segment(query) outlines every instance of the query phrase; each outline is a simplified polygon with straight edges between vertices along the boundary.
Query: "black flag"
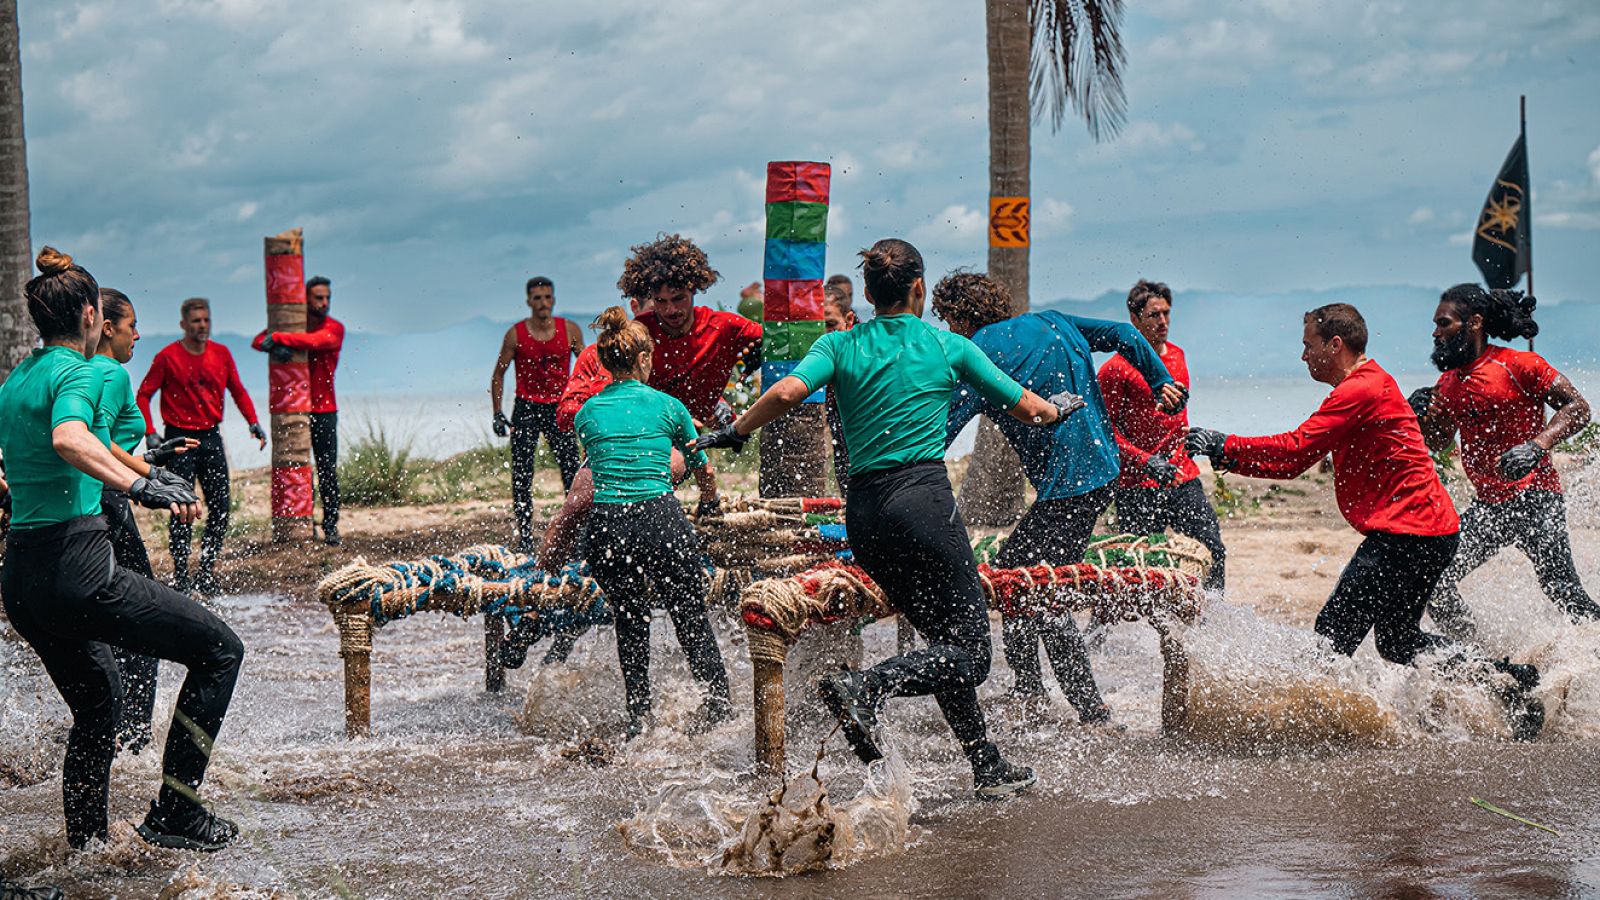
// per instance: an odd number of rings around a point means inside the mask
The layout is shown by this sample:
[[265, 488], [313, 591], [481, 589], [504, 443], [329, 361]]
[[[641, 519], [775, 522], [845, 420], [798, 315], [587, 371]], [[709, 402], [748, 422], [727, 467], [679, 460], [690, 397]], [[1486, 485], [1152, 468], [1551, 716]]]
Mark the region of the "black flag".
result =
[[1531, 203], [1525, 139], [1525, 135], [1518, 138], [1506, 159], [1489, 193], [1476, 226], [1472, 250], [1472, 256], [1489, 288], [1512, 288], [1529, 269], [1531, 244]]

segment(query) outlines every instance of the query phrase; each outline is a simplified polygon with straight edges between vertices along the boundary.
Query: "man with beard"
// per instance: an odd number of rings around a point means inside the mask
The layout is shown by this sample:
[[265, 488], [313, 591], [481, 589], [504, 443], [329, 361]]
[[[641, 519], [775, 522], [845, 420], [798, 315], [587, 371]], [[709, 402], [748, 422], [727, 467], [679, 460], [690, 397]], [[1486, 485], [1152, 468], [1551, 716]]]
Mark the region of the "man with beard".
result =
[[[1463, 515], [1460, 548], [1440, 579], [1429, 605], [1430, 615], [1443, 632], [1459, 641], [1473, 638], [1476, 629], [1458, 589], [1459, 581], [1507, 545], [1515, 545], [1532, 562], [1543, 593], [1574, 621], [1600, 619], [1600, 608], [1583, 589], [1571, 553], [1561, 481], [1548, 455], [1556, 444], [1581, 430], [1590, 420], [1590, 407], [1569, 380], [1536, 353], [1488, 343], [1490, 339], [1532, 338], [1540, 330], [1532, 317], [1536, 299], [1515, 291], [1487, 291], [1475, 284], [1459, 284], [1444, 292], [1435, 313], [1433, 363], [1444, 373], [1435, 387], [1419, 389], [1410, 397], [1431, 450], [1444, 449], [1460, 431], [1463, 467], [1477, 494]], [[1556, 411], [1548, 423], [1543, 419], [1546, 404]]]
[[1343, 516], [1364, 537], [1315, 621], [1315, 629], [1341, 655], [1352, 656], [1371, 631], [1380, 657], [1406, 666], [1424, 655], [1433, 655], [1440, 669], [1464, 680], [1486, 684], [1503, 705], [1513, 738], [1532, 741], [1544, 726], [1543, 703], [1530, 694], [1539, 681], [1535, 666], [1486, 660], [1464, 646], [1420, 629], [1421, 614], [1458, 545], [1459, 518], [1434, 469], [1416, 419], [1392, 377], [1366, 354], [1367, 328], [1360, 312], [1346, 303], [1324, 305], [1305, 314], [1302, 357], [1312, 378], [1333, 387], [1319, 409], [1296, 430], [1274, 435], [1247, 438], [1204, 428], [1192, 428], [1185, 441], [1190, 456], [1208, 455], [1214, 468], [1253, 477], [1294, 479], [1332, 453], [1336, 501]]

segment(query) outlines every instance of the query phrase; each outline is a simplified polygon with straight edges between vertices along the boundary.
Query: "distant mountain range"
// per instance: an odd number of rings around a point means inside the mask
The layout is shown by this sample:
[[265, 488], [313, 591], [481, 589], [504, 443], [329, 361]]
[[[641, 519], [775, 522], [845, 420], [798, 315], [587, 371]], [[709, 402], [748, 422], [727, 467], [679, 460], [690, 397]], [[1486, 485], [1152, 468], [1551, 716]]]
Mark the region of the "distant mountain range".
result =
[[[1262, 295], [1244, 295], [1202, 290], [1179, 293], [1175, 301], [1173, 339], [1185, 349], [1194, 378], [1231, 380], [1304, 374], [1300, 359], [1303, 312], [1328, 302], [1350, 302], [1362, 310], [1371, 330], [1369, 353], [1394, 372], [1427, 372], [1432, 318], [1439, 290], [1409, 286], [1376, 286]], [[507, 323], [478, 317], [437, 332], [388, 335], [353, 330], [348, 334], [338, 373], [339, 391], [355, 394], [455, 394], [487, 391], [489, 376]], [[1535, 346], [1560, 369], [1600, 370], [1600, 302], [1570, 301], [1539, 310], [1537, 317], [1542, 329]], [[246, 385], [261, 406], [265, 403], [266, 357], [249, 349], [249, 336], [222, 333], [216, 337], [234, 353]], [[1110, 292], [1090, 300], [1062, 299], [1035, 305], [1084, 316], [1126, 321], [1125, 296]], [[179, 335], [151, 333], [144, 335], [129, 369], [137, 385], [155, 352]]]

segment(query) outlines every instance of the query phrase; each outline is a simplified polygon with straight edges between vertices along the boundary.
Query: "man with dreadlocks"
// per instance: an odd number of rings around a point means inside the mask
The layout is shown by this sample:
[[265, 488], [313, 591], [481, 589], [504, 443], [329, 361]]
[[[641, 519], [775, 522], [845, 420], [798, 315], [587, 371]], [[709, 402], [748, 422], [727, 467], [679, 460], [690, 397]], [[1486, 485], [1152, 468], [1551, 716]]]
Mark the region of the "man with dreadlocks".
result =
[[[1532, 316], [1537, 300], [1518, 291], [1486, 290], [1475, 284], [1459, 284], [1444, 292], [1434, 315], [1434, 350], [1430, 358], [1443, 373], [1436, 386], [1417, 390], [1411, 398], [1431, 450], [1444, 449], [1460, 431], [1463, 466], [1477, 496], [1463, 515], [1459, 549], [1439, 581], [1428, 607], [1432, 619], [1446, 634], [1460, 641], [1472, 638], [1476, 630], [1457, 583], [1506, 546], [1515, 544], [1532, 563], [1543, 592], [1574, 621], [1600, 619], [1600, 608], [1582, 587], [1572, 556], [1560, 478], [1548, 455], [1556, 444], [1581, 430], [1590, 420], [1590, 407], [1570, 381], [1538, 354], [1489, 343], [1489, 339], [1533, 338], [1539, 330]], [[1546, 404], [1556, 411], [1547, 424], [1543, 417]]]
[[[759, 366], [762, 326], [737, 314], [695, 305], [694, 298], [721, 279], [704, 252], [688, 238], [673, 233], [633, 248], [617, 287], [629, 299], [637, 321], [644, 326], [653, 341], [653, 355], [647, 385], [682, 402], [696, 422], [703, 426], [732, 419], [720, 399], [735, 365], [743, 358], [747, 369]], [[587, 466], [578, 472], [563, 504], [548, 526], [536, 559], [547, 572], [576, 555], [579, 536], [594, 504], [593, 476]], [[613, 381], [591, 343], [578, 357], [556, 411], [558, 427], [571, 431], [581, 406]], [[528, 647], [542, 636], [535, 621], [515, 629], [503, 645], [502, 660], [510, 669], [522, 666]], [[703, 492], [696, 516], [719, 513], [714, 477], [708, 467], [710, 490]], [[546, 658], [547, 662], [563, 660], [572, 636], [564, 635]], [[673, 450], [672, 463], [675, 482], [685, 477], [683, 455]]]
[[[932, 309], [957, 334], [970, 339], [1001, 371], [1042, 397], [1067, 392], [1081, 397], [1082, 411], [1050, 429], [1025, 427], [965, 384], [953, 395], [946, 430], [946, 448], [977, 413], [987, 414], [1017, 452], [1038, 496], [994, 559], [1001, 568], [1081, 563], [1099, 517], [1108, 506], [1120, 469], [1119, 452], [1094, 368], [1093, 351], [1120, 353], [1137, 371], [1151, 393], [1150, 405], [1175, 413], [1183, 407], [1187, 394], [1166, 370], [1150, 344], [1133, 325], [1067, 315], [1054, 310], [1016, 315], [1006, 287], [983, 274], [957, 271], [943, 278], [933, 290]], [[1094, 682], [1083, 640], [1070, 614], [1053, 619], [1007, 618], [1002, 631], [1004, 653], [1015, 674], [1014, 694], [1034, 699], [1045, 695], [1037, 647], [1041, 641], [1064, 692], [1084, 725], [1105, 724], [1111, 715]]]

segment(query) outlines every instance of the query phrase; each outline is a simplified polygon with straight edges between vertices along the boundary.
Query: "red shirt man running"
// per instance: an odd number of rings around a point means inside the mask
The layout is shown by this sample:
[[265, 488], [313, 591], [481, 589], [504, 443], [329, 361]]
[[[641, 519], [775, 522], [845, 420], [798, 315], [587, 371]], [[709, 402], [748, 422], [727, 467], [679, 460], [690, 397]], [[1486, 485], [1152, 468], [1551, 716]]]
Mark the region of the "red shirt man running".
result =
[[[1157, 534], [1168, 528], [1202, 542], [1212, 554], [1213, 565], [1205, 587], [1221, 591], [1225, 581], [1225, 549], [1215, 513], [1198, 478], [1198, 469], [1183, 447], [1189, 423], [1186, 409], [1170, 415], [1160, 408], [1151, 389], [1137, 369], [1120, 354], [1112, 356], [1099, 370], [1098, 379], [1121, 459], [1121, 470], [1113, 493], [1120, 528], [1139, 534]], [[1168, 373], [1180, 386], [1192, 387], [1183, 349], [1168, 340], [1172, 303], [1171, 291], [1166, 284], [1140, 279], [1126, 298], [1130, 320], [1154, 349]]]
[[160, 414], [165, 427], [165, 439], [188, 438], [199, 441], [199, 445], [174, 459], [169, 468], [198, 486], [208, 509], [198, 568], [191, 582], [188, 564], [193, 525], [175, 516], [171, 520], [169, 545], [174, 567], [174, 587], [183, 592], [192, 588], [205, 596], [218, 591], [214, 570], [229, 523], [230, 488], [229, 469], [219, 428], [224, 412], [224, 391], [230, 393], [262, 450], [267, 441], [251, 399], [241, 381], [232, 355], [224, 345], [210, 341], [211, 321], [209, 302], [204, 298], [190, 298], [181, 305], [181, 325], [185, 337], [158, 351], [136, 394], [136, 402], [145, 418], [148, 441], [153, 449], [159, 442], [150, 409], [150, 398], [160, 391]]
[[[1460, 549], [1439, 581], [1428, 610], [1443, 632], [1461, 641], [1473, 637], [1476, 631], [1457, 584], [1501, 549], [1514, 544], [1531, 560], [1543, 593], [1574, 621], [1600, 619], [1600, 608], [1584, 590], [1572, 558], [1561, 481], [1548, 455], [1556, 444], [1581, 430], [1590, 419], [1589, 405], [1568, 379], [1538, 354], [1487, 343], [1491, 337], [1507, 340], [1537, 335], [1539, 326], [1532, 320], [1535, 298], [1513, 291], [1487, 291], [1475, 284], [1459, 284], [1445, 292], [1434, 314], [1434, 363], [1443, 373], [1435, 388], [1413, 393], [1429, 446], [1442, 450], [1460, 431], [1463, 465], [1477, 497], [1464, 514]], [[1546, 405], [1557, 411], [1547, 425], [1544, 419]]]
[[[1454, 555], [1458, 544], [1459, 518], [1431, 463], [1416, 417], [1392, 377], [1365, 354], [1368, 330], [1360, 313], [1349, 304], [1329, 304], [1305, 314], [1302, 357], [1312, 378], [1334, 388], [1314, 415], [1294, 431], [1262, 437], [1230, 436], [1210, 429], [1194, 428], [1186, 439], [1189, 454], [1209, 456], [1214, 466], [1254, 477], [1292, 479], [1332, 453], [1338, 506], [1349, 523], [1365, 536], [1317, 618], [1314, 627], [1340, 654], [1352, 655], [1371, 630], [1380, 656], [1397, 664], [1410, 664], [1422, 653], [1441, 652], [1441, 663], [1462, 675], [1487, 680], [1489, 663], [1443, 637], [1421, 631], [1420, 618], [1437, 582]], [[1536, 737], [1543, 724], [1543, 705], [1528, 693], [1539, 680], [1534, 667], [1500, 662], [1492, 666], [1511, 678], [1494, 678], [1514, 736], [1522, 740]]]
[[329, 315], [331, 300], [331, 281], [319, 275], [306, 281], [307, 319], [306, 332], [260, 332], [253, 341], [252, 348], [273, 354], [276, 359], [287, 360], [294, 351], [306, 351], [309, 369], [310, 411], [310, 428], [316, 478], [323, 508], [322, 524], [325, 542], [330, 545], [341, 544], [338, 528], [340, 504], [337, 468], [338, 458], [338, 407], [335, 389], [335, 377], [345, 333], [343, 324]]
[[[564, 490], [570, 490], [579, 465], [579, 451], [569, 423], [565, 430], [557, 425], [558, 403], [567, 385], [571, 360], [584, 349], [584, 339], [578, 323], [552, 315], [555, 298], [553, 280], [537, 275], [526, 282], [525, 291], [530, 317], [507, 329], [491, 378], [490, 391], [495, 435], [511, 437], [513, 509], [518, 552], [531, 552], [533, 503], [531, 496], [539, 437], [544, 435], [557, 461]], [[512, 418], [508, 421], [501, 410], [505, 371], [514, 362], [516, 398]]]

